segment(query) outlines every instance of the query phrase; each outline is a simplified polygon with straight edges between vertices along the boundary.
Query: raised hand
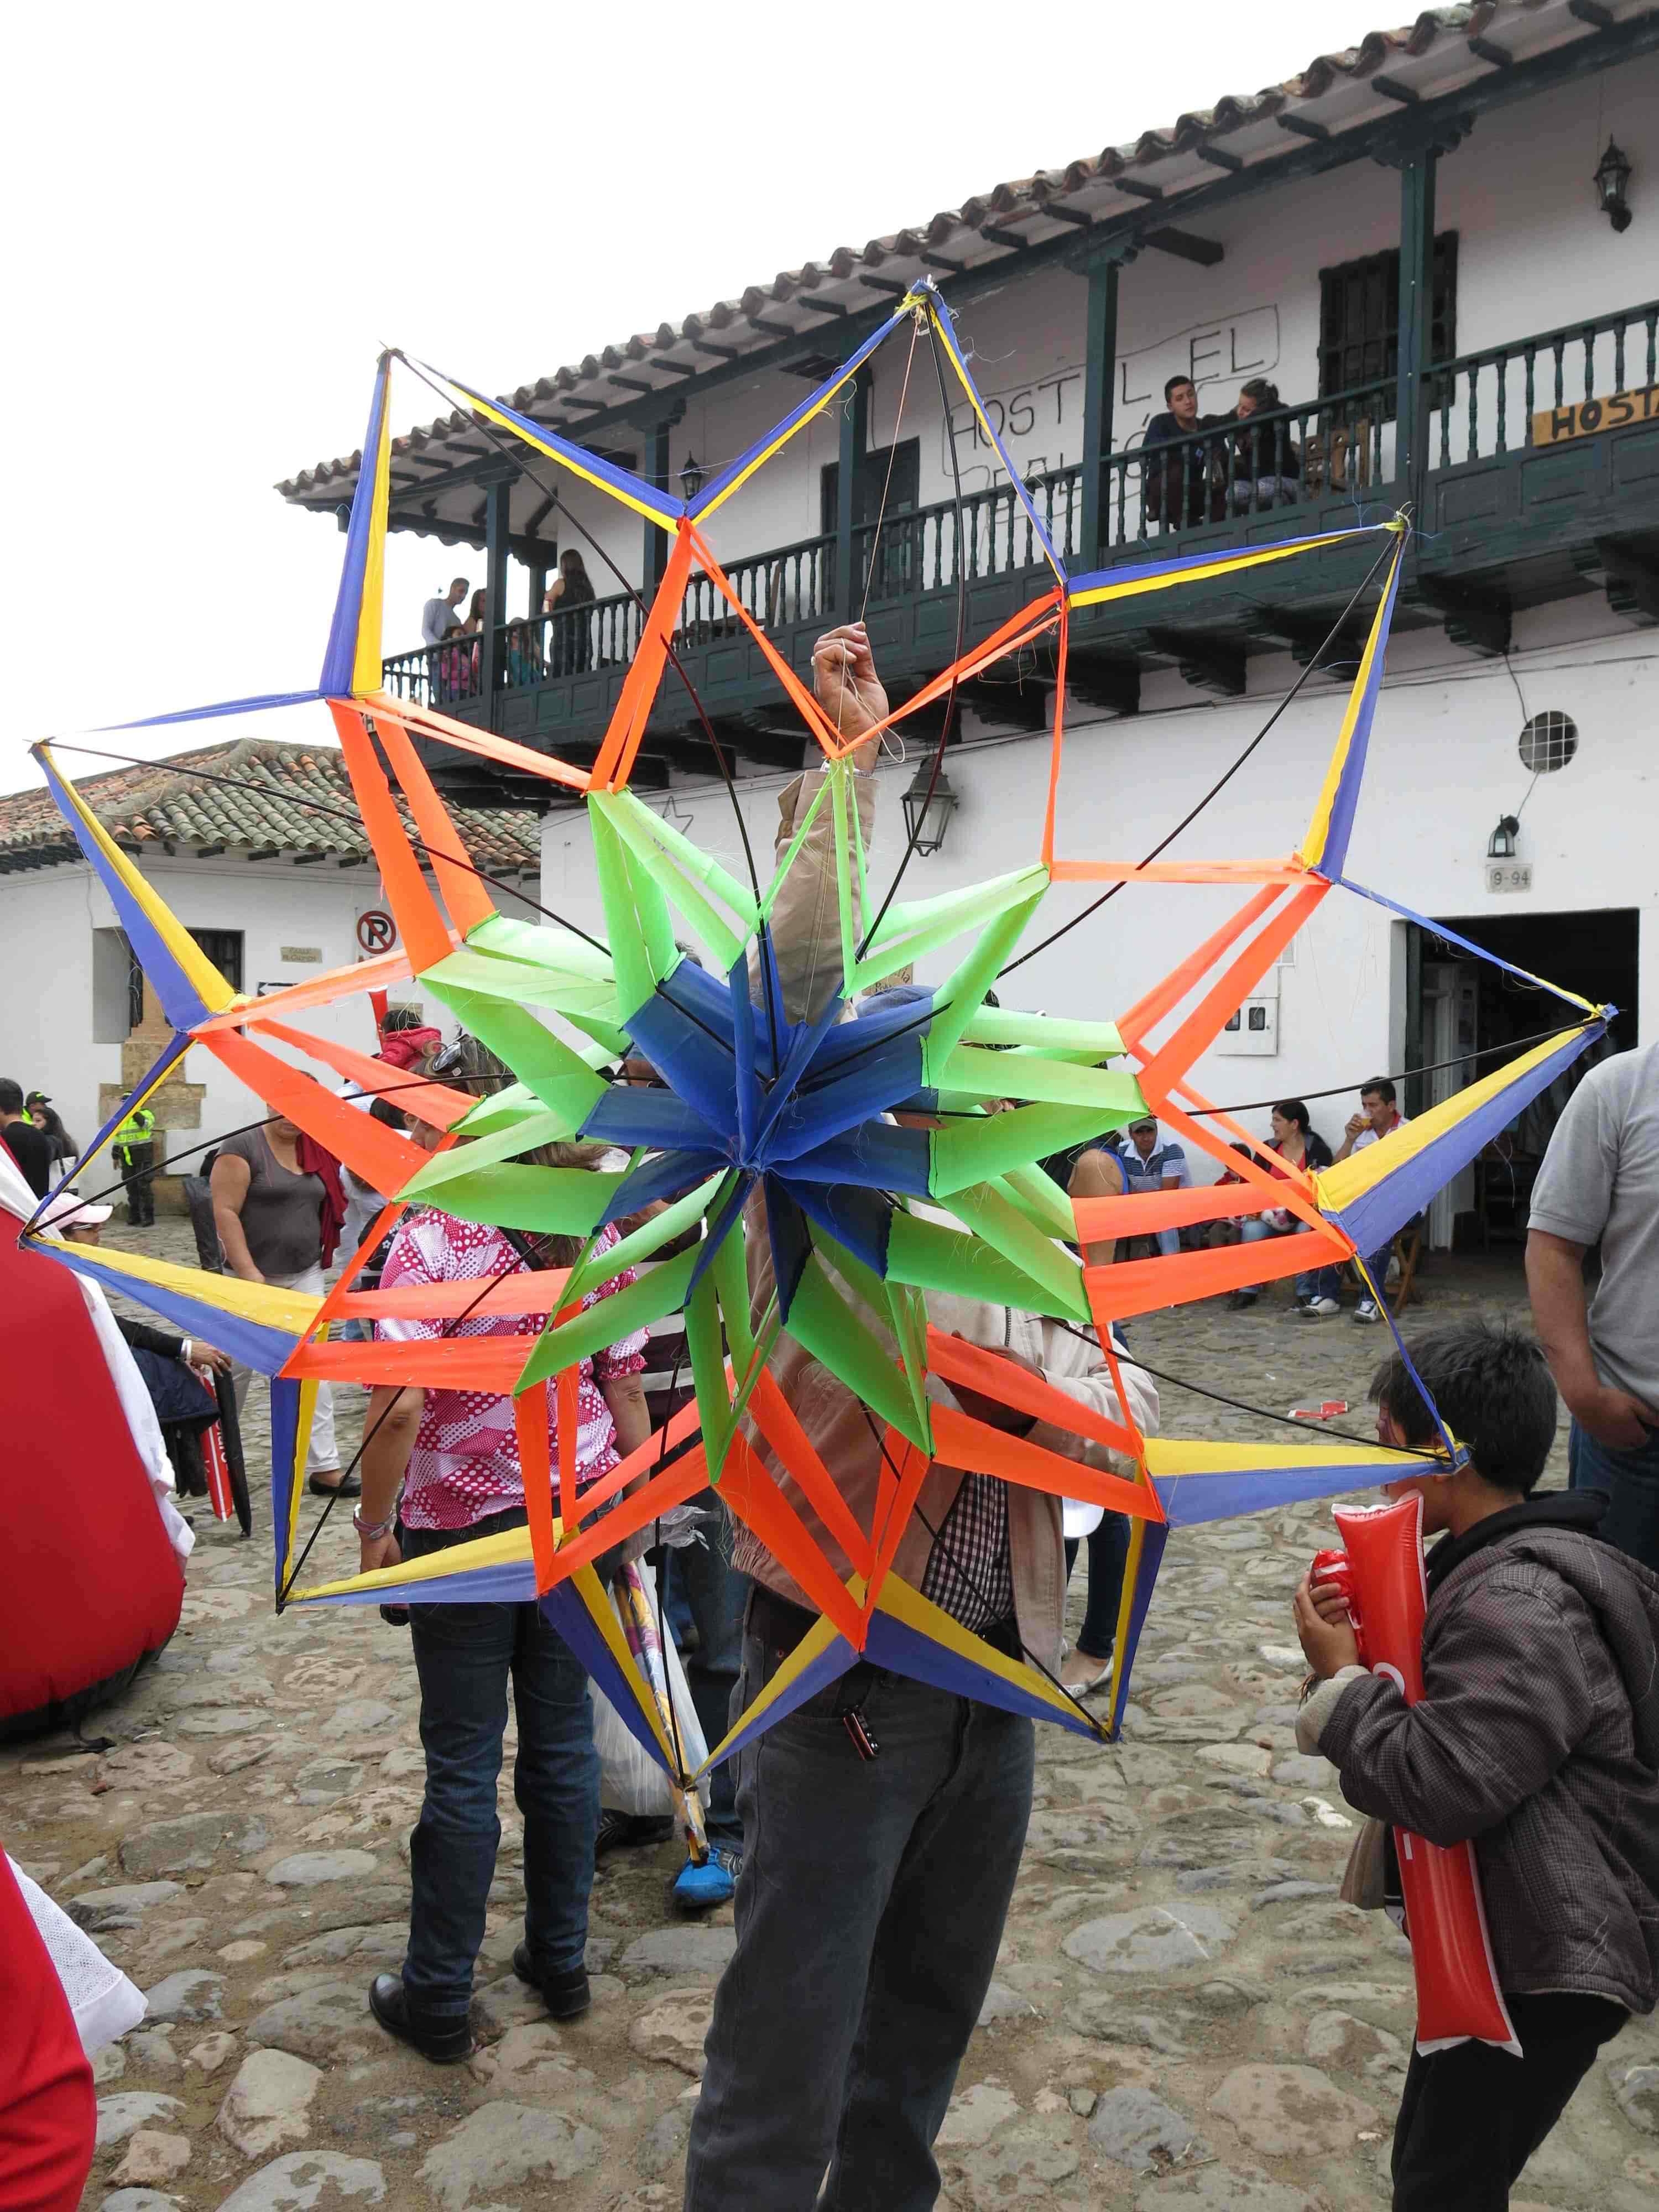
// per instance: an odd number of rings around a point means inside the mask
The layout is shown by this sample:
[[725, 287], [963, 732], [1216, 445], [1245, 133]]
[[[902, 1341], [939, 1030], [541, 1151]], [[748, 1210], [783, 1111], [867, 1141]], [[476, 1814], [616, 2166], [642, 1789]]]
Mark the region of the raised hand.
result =
[[819, 704], [840, 736], [849, 743], [864, 738], [890, 712], [887, 696], [876, 674], [872, 650], [863, 623], [839, 626], [818, 638], [812, 656], [815, 690]]

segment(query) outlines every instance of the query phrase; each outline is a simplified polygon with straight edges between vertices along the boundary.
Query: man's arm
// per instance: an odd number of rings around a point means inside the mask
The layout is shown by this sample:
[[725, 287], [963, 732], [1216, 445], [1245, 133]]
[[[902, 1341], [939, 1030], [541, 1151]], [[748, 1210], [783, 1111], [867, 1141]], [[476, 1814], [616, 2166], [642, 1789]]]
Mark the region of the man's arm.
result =
[[[1425, 1661], [1425, 1698], [1408, 1707], [1393, 1680], [1379, 1673], [1351, 1676], [1318, 1719], [1311, 1741], [1340, 1769], [1342, 1794], [1352, 1807], [1445, 1847], [1481, 1834], [1508, 1817], [1559, 1769], [1595, 1720], [1594, 1703], [1574, 1637], [1557, 1601], [1538, 1584], [1536, 1570], [1498, 1568], [1458, 1596]], [[1333, 1681], [1310, 1699], [1304, 1717], [1329, 1699]]]
[[1534, 1227], [1528, 1235], [1525, 1262], [1534, 1323], [1560, 1395], [1578, 1425], [1608, 1449], [1630, 1450], [1643, 1447], [1659, 1426], [1659, 1412], [1632, 1395], [1601, 1381], [1595, 1367], [1588, 1328], [1588, 1306], [1583, 1270], [1587, 1247]]
[[[820, 1013], [843, 978], [833, 799], [825, 793], [770, 911], [770, 936], [784, 998], [784, 1012], [791, 1021], [811, 1020]], [[825, 633], [813, 650], [815, 693], [827, 717], [844, 738], [860, 739], [887, 714], [888, 707], [862, 624], [851, 624]], [[781, 861], [827, 780], [825, 769], [805, 771], [781, 796], [776, 858]], [[873, 789], [862, 775], [854, 784], [860, 829], [867, 842], [873, 828]], [[856, 744], [848, 757], [855, 771], [872, 767], [878, 738]], [[757, 953], [750, 955], [750, 996], [761, 1000], [761, 975]], [[849, 855], [849, 871], [857, 899], [857, 861]]]
[[265, 1280], [250, 1253], [242, 1224], [241, 1210], [252, 1182], [249, 1164], [238, 1155], [222, 1152], [213, 1164], [210, 1185], [217, 1230], [230, 1272], [242, 1279], [258, 1285]]

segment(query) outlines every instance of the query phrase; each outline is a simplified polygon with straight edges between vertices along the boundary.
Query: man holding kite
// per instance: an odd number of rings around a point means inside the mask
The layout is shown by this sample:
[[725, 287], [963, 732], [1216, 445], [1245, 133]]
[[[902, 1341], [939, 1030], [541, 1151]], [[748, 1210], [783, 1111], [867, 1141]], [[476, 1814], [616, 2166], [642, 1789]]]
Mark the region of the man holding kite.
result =
[[[736, 1900], [737, 1948], [719, 1987], [687, 2162], [686, 2212], [806, 2212], [810, 2206], [919, 2212], [935, 2203], [940, 2181], [931, 2150], [990, 1980], [1030, 1819], [1034, 1755], [1030, 1719], [862, 1662], [805, 1700], [737, 1755], [745, 1850]], [[892, 1570], [972, 1634], [1047, 1671], [1058, 1665], [1065, 1580], [1058, 1497], [934, 1462], [922, 1481]], [[786, 1335], [773, 1368], [785, 1400], [862, 1528], [874, 1526], [892, 1468], [882, 1428], [848, 1385]], [[787, 1018], [808, 1021], [823, 1012], [840, 979], [834, 816], [821, 806], [771, 916]], [[1121, 1418], [1098, 1346], [1052, 1322], [963, 1295], [928, 1292], [933, 1326], [1037, 1376], [1095, 1414]], [[733, 1717], [757, 1698], [817, 1619], [785, 1567], [747, 1528], [738, 1529], [733, 1565], [754, 1578]], [[813, 657], [817, 699], [843, 737], [872, 728], [888, 711], [863, 625], [854, 624], [820, 639]], [[1110, 1472], [1133, 1471], [1118, 1454], [957, 1382], [950, 1393], [963, 1411], [992, 1426]], [[845, 1553], [757, 1432], [753, 1445], [841, 1576], [851, 1571]], [[824, 775], [805, 774], [781, 795], [778, 851], [787, 851]], [[1158, 1396], [1139, 1370], [1124, 1368], [1131, 1414], [1144, 1433], [1157, 1428]], [[758, 1317], [773, 1291], [769, 1238], [749, 1240], [751, 1299]], [[854, 753], [859, 820], [866, 850], [875, 815], [870, 763]]]

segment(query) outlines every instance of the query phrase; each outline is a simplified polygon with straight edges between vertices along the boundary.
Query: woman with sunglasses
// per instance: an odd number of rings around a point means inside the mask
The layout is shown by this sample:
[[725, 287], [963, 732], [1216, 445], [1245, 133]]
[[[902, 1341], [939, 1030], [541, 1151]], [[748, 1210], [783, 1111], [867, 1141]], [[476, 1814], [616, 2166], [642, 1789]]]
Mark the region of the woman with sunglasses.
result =
[[[410, 1839], [410, 1932], [401, 1975], [377, 1975], [368, 1993], [372, 2011], [388, 2030], [440, 2063], [466, 2058], [473, 2047], [467, 2013], [501, 1832], [495, 1804], [510, 1678], [519, 1732], [514, 1790], [524, 1823], [525, 1940], [514, 1951], [514, 1971], [539, 1990], [554, 2019], [573, 2018], [592, 2002], [583, 1961], [599, 1807], [599, 1775], [582, 1662], [532, 1602], [415, 1604], [410, 1610], [427, 1772], [422, 1813]], [[373, 1391], [365, 1428], [362, 1505], [355, 1516], [364, 1572], [525, 1525], [526, 1515], [512, 1399], [466, 1389], [383, 1385]], [[416, 1206], [395, 1232], [381, 1274], [382, 1288], [489, 1280], [534, 1266], [568, 1269], [583, 1240], [556, 1235], [513, 1242], [501, 1231]], [[598, 1480], [647, 1439], [649, 1426], [641, 1382], [646, 1337], [641, 1330], [580, 1363], [576, 1468], [579, 1487]], [[539, 1334], [544, 1312], [460, 1320], [383, 1319], [375, 1325], [379, 1341]], [[477, 1040], [466, 1036], [427, 1060], [427, 1073], [483, 1097], [513, 1080], [511, 1073]], [[592, 1168], [599, 1148], [560, 1143], [521, 1156], [537, 1167]], [[588, 1307], [635, 1279], [627, 1268], [581, 1300]], [[431, 1149], [441, 1133], [410, 1114], [410, 1134]], [[550, 1456], [558, 1465], [554, 1394], [548, 1393]], [[609, 1226], [595, 1240], [602, 1251], [619, 1241]]]

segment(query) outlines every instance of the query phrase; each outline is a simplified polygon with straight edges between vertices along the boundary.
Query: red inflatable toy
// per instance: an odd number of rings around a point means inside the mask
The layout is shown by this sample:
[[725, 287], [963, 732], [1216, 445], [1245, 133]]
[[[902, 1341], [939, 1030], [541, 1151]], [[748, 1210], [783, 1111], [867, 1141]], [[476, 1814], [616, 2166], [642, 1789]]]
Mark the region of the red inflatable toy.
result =
[[[1522, 2051], [1498, 1986], [1473, 1844], [1441, 1848], [1397, 1827], [1395, 1833], [1418, 1999], [1417, 2050], [1426, 2055], [1474, 2039], [1520, 2055]], [[1427, 1601], [1421, 1539], [1422, 1500], [1415, 1494], [1382, 1506], [1334, 1506], [1333, 1514], [1346, 1554], [1321, 1553], [1314, 1562], [1315, 1580], [1344, 1583], [1363, 1664], [1393, 1679], [1409, 1706], [1425, 1697], [1420, 1653]]]
[[67, 1269], [17, 1247], [21, 1220], [0, 1208], [0, 1397], [6, 1446], [0, 1489], [0, 1740], [71, 1726], [87, 1709], [120, 1691], [145, 1657], [164, 1646], [179, 1622], [185, 1582], [78, 1281]]

